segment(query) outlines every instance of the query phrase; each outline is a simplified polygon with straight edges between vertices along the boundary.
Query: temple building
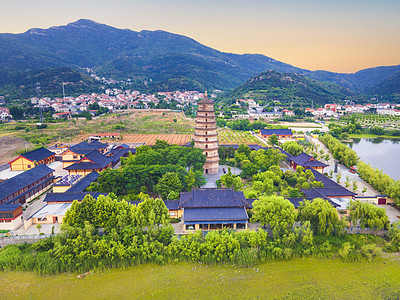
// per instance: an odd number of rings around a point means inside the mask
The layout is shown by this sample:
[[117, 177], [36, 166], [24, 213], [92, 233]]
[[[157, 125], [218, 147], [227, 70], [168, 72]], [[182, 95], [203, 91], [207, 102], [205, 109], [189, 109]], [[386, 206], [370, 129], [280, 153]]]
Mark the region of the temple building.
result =
[[208, 98], [206, 93], [204, 98], [198, 102], [198, 109], [197, 113], [195, 131], [194, 146], [203, 150], [203, 152], [206, 156], [206, 161], [204, 167], [204, 174], [214, 174], [218, 173], [219, 167], [218, 140], [218, 136], [216, 123], [216, 119], [214, 109], [214, 101]]

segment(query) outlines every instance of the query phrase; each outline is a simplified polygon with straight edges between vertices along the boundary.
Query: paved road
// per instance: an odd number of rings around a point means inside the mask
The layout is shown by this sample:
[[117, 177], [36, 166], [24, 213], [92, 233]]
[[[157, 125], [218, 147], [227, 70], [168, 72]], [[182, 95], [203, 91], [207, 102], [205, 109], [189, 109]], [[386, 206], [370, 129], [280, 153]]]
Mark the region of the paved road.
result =
[[[345, 187], [346, 178], [348, 177], [350, 181], [350, 186], [347, 188], [352, 191], [353, 181], [355, 180], [358, 186], [356, 193], [362, 195], [363, 188], [368, 188], [364, 195], [369, 196], [373, 196], [380, 193], [376, 190], [370, 185], [366, 182], [357, 174], [351, 173], [347, 167], [343, 165], [339, 164], [338, 167], [338, 173], [333, 175], [333, 180], [335, 180], [336, 182], [337, 174], [341, 174], [340, 184]], [[325, 153], [330, 153], [326, 146], [317, 138], [310, 138], [313, 144], [317, 145], [318, 149], [323, 149]], [[329, 166], [325, 170], [329, 175], [331, 171], [334, 171], [335, 161], [331, 154], [328, 162]]]

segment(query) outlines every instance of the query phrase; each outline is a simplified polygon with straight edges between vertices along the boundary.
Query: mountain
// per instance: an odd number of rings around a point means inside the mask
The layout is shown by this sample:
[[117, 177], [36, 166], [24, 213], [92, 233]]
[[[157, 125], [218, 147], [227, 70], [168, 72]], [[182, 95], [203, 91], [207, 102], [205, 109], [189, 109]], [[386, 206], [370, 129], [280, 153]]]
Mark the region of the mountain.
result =
[[25, 99], [37, 95], [37, 83], [40, 82], [40, 88], [39, 92], [41, 96], [58, 97], [63, 96], [63, 88], [62, 84], [64, 81], [64, 89], [67, 96], [77, 95], [89, 92], [101, 92], [102, 90], [99, 83], [89, 76], [73, 69], [66, 67], [59, 67], [57, 68], [48, 68], [44, 69], [27, 71], [18, 73], [8, 73], [0, 78], [0, 95], [6, 95], [11, 98], [20, 98]]
[[280, 73], [276, 71], [268, 71], [258, 74], [250, 79], [230, 93], [228, 93], [228, 100], [233, 100], [241, 98], [247, 99], [251, 98], [259, 103], [266, 104], [271, 101], [276, 100], [286, 105], [293, 104], [300, 106], [311, 106], [311, 103], [318, 104], [322, 104], [348, 99], [355, 95], [348, 89], [332, 83], [318, 81], [299, 74], [289, 73]]
[[311, 71], [295, 67], [260, 54], [245, 54], [241, 55], [221, 52], [203, 45], [188, 37], [159, 30], [153, 31], [143, 30], [138, 32], [127, 29], [119, 29], [89, 20], [82, 19], [64, 26], [57, 26], [46, 29], [34, 28], [20, 34], [0, 33], [0, 72], [0, 76], [47, 68], [64, 67], [79, 69], [90, 68], [98, 75], [118, 79], [131, 79], [132, 87], [147, 91], [183, 89], [213, 89], [230, 90], [235, 88], [251, 77], [264, 71], [273, 70], [280, 72], [303, 74], [316, 80], [333, 82], [358, 92], [372, 87], [397, 71], [400, 71], [400, 66], [374, 68], [363, 70], [353, 74], [344, 74], [325, 71]]
[[373, 87], [366, 90], [365, 93], [366, 93], [372, 97], [383, 97], [387, 100], [393, 102], [400, 102], [400, 71], [389, 76], [385, 79]]

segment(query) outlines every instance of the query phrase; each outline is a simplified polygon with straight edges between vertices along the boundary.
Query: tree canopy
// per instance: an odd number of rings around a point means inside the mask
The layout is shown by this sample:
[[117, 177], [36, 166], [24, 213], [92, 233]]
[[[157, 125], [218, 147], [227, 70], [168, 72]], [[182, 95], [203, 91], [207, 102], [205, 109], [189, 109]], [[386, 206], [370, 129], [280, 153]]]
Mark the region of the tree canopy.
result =
[[359, 200], [354, 200], [350, 202], [349, 209], [349, 220], [355, 223], [354, 225], [360, 225], [361, 228], [366, 228], [364, 227], [375, 229], [387, 229], [390, 223], [388, 217], [384, 208], [379, 208], [372, 204], [360, 202]]
[[263, 226], [269, 225], [273, 232], [274, 236], [279, 236], [288, 233], [293, 226], [297, 216], [297, 213], [294, 206], [290, 201], [279, 196], [263, 196], [253, 202], [253, 212], [252, 221], [259, 222]]
[[299, 207], [299, 214], [298, 219], [301, 221], [309, 221], [311, 225], [311, 229], [316, 233], [324, 235], [329, 235], [338, 234], [342, 233], [343, 229], [344, 223], [339, 220], [338, 213], [336, 209], [326, 200], [320, 198], [316, 198], [311, 201], [307, 200], [304, 200]]

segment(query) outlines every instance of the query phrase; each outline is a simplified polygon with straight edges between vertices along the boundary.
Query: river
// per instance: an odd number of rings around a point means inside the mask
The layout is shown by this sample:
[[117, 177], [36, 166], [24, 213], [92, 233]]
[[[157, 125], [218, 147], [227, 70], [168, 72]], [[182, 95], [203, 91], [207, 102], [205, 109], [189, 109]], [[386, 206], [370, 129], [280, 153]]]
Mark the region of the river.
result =
[[363, 162], [371, 164], [374, 167], [383, 170], [384, 173], [388, 175], [392, 178], [396, 180], [400, 180], [400, 140], [392, 140], [379, 138], [371, 139], [367, 139], [364, 138], [360, 139], [352, 139], [355, 141], [353, 143], [345, 143], [356, 152]]

